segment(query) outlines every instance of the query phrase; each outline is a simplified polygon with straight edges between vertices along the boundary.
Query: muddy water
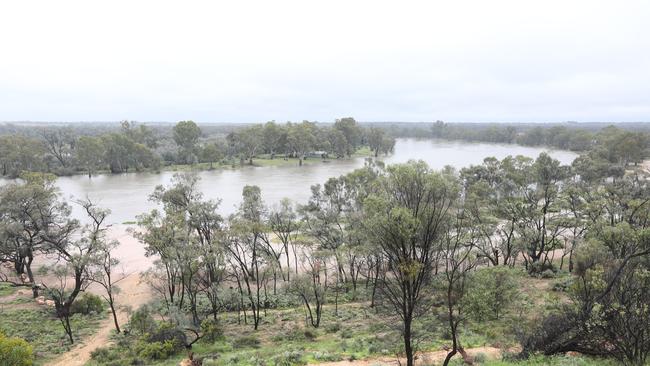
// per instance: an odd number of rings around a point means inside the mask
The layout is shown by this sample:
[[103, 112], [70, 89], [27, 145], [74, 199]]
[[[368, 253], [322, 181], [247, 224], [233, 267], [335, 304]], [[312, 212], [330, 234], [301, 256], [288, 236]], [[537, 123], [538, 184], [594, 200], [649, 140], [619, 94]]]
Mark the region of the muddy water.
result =
[[[266, 202], [272, 204], [279, 202], [282, 198], [287, 197], [296, 202], [304, 202], [309, 198], [311, 185], [325, 182], [328, 178], [341, 175], [363, 166], [364, 158], [357, 159], [320, 161], [305, 166], [249, 167], [198, 172], [201, 178], [200, 186], [206, 198], [222, 200], [220, 211], [225, 215], [234, 212], [240, 200], [242, 190], [245, 185], [258, 185]], [[116, 175], [100, 175], [90, 179], [82, 175], [59, 178], [57, 182], [65, 198], [83, 198], [87, 196], [98, 202], [100, 206], [111, 209], [110, 221], [117, 224], [135, 220], [136, 216], [155, 207], [153, 203], [148, 201], [148, 197], [157, 184], [168, 184], [174, 173], [169, 171], [160, 173], [132, 173]], [[398, 139], [392, 155], [381, 159], [388, 163], [402, 163], [412, 159], [422, 159], [434, 168], [439, 169], [449, 165], [460, 168], [479, 163], [486, 157], [491, 156], [501, 158], [511, 155], [521, 155], [535, 157], [543, 151], [547, 151], [550, 155], [566, 164], [570, 163], [577, 155], [567, 151], [556, 151], [540, 148], [501, 144], [454, 142], [434, 140]], [[75, 214], [80, 215], [78, 209]]]

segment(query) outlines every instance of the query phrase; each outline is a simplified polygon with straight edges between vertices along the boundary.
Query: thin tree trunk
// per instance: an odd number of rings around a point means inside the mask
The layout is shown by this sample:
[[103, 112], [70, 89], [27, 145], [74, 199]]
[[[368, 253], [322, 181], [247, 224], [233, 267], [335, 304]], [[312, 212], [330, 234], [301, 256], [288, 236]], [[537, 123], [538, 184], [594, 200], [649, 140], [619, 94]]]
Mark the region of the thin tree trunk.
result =
[[121, 332], [118, 321], [115, 307], [114, 300], [112, 294], [109, 294], [109, 306], [110, 306], [113, 317], [114, 323], [116, 330], [117, 333], [121, 333]]

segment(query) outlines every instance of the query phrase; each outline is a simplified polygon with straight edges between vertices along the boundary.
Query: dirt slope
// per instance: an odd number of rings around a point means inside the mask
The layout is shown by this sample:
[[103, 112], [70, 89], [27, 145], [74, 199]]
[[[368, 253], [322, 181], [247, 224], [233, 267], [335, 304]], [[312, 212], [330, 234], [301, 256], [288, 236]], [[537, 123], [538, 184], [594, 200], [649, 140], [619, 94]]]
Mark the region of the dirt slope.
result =
[[[97, 332], [90, 338], [84, 340], [83, 344], [80, 344], [70, 351], [62, 355], [48, 365], [59, 366], [77, 366], [84, 365], [90, 358], [91, 352], [100, 347], [106, 346], [109, 342], [110, 335], [114, 328], [112, 316], [102, 322]], [[120, 307], [129, 305], [132, 309], [136, 309], [150, 300], [151, 296], [150, 290], [147, 285], [139, 281], [139, 273], [132, 273], [123, 280], [119, 282], [120, 292], [116, 298], [116, 302]], [[128, 313], [121, 308], [118, 312], [118, 320], [121, 325], [126, 323], [128, 319]]]

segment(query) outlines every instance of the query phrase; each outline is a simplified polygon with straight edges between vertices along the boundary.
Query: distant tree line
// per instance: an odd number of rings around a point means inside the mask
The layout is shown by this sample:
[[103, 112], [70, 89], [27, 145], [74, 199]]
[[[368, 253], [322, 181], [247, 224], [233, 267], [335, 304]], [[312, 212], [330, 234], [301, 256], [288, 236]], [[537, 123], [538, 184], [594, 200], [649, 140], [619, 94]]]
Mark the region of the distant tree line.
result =
[[214, 134], [206, 134], [194, 121], [180, 121], [170, 129], [123, 121], [118, 129], [94, 128], [86, 130], [80, 125], [51, 126], [43, 125], [33, 128], [14, 128], [4, 135], [0, 135], [0, 176], [17, 177], [24, 171], [43, 172], [64, 175], [83, 173], [91, 176], [97, 172], [121, 173], [133, 171], [158, 170], [162, 165], [209, 163], [211, 168], [215, 164], [254, 164], [254, 159], [261, 157], [272, 159], [277, 157], [297, 159], [300, 166], [306, 158], [341, 158], [350, 157], [362, 147], [368, 147], [376, 156], [392, 152], [395, 141], [385, 130], [373, 127], [363, 128], [352, 118], [343, 118], [330, 125], [308, 122], [279, 124], [272, 122], [234, 127], [229, 131], [208, 127]]
[[546, 146], [564, 150], [577, 151], [581, 152], [597, 147], [611, 151], [621, 163], [628, 163], [637, 162], [648, 154], [649, 142], [649, 135], [647, 129], [638, 130], [627, 128], [623, 125], [616, 126], [612, 125], [596, 128], [590, 124], [588, 129], [581, 124], [552, 124], [548, 125], [532, 124], [519, 125], [515, 124], [480, 124], [446, 123], [442, 121], [438, 121], [430, 125], [430, 136], [436, 138], [458, 140], [500, 143], [514, 143], [526, 146]]

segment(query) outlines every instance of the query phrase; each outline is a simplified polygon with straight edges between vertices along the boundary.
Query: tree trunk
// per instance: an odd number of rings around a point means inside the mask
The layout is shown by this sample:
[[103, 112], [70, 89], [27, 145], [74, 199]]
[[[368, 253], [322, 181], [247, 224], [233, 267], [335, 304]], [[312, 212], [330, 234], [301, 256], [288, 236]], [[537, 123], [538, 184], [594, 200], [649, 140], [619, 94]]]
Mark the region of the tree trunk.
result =
[[117, 334], [121, 332], [118, 321], [115, 307], [114, 300], [112, 294], [109, 294], [109, 306], [110, 306], [113, 317], [114, 323], [116, 330]]
[[25, 267], [30, 284], [32, 287], [33, 297], [36, 298], [39, 296], [38, 286], [36, 285], [31, 267], [31, 265], [33, 261], [33, 256], [29, 255], [27, 258], [27, 262], [25, 266]]
[[403, 333], [404, 341], [405, 353], [407, 364], [407, 366], [414, 366], [414, 357], [412, 343], [411, 323], [412, 319], [408, 318], [404, 320], [404, 335]]

